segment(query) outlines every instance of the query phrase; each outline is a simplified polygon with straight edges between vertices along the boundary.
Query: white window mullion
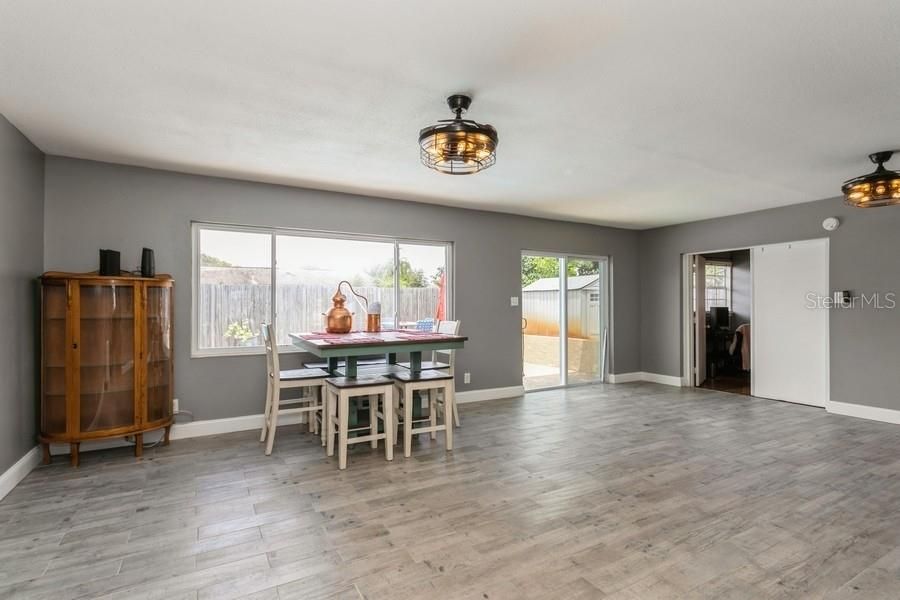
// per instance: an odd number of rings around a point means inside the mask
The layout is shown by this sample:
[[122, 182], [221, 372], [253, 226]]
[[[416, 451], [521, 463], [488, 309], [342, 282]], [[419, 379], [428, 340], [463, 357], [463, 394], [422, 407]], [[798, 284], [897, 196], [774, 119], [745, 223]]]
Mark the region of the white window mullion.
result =
[[568, 265], [568, 258], [564, 256], [559, 258], [560, 276], [559, 284], [560, 296], [560, 325], [559, 329], [560, 347], [560, 381], [563, 386], [568, 385], [568, 277], [567, 273]]
[[452, 266], [453, 257], [452, 246], [448, 244], [445, 248], [444, 275], [444, 289], [443, 289], [445, 308], [444, 308], [447, 320], [451, 320], [455, 319], [455, 299], [450, 295], [453, 288], [452, 278], [454, 270]]
[[400, 256], [399, 241], [394, 241], [394, 309], [393, 313], [394, 317], [394, 329], [400, 329], [400, 285]]
[[277, 295], [276, 288], [276, 281], [277, 259], [276, 255], [277, 239], [276, 235], [273, 231], [270, 235], [271, 239], [271, 258], [270, 285], [270, 304], [271, 322], [275, 335], [275, 339], [274, 343], [277, 348], [278, 345], [277, 309], [276, 302]]

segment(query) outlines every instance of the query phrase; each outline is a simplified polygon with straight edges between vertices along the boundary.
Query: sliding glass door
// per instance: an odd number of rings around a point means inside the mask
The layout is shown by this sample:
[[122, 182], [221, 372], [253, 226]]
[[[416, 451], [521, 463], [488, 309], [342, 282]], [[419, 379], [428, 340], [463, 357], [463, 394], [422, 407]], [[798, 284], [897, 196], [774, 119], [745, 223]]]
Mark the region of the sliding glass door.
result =
[[560, 328], [562, 304], [560, 294], [560, 274], [562, 270], [561, 259], [551, 256], [522, 254], [522, 278], [523, 384], [526, 390], [558, 386], [563, 384], [561, 354], [561, 339]]
[[522, 256], [522, 317], [523, 385], [528, 390], [602, 381], [605, 375], [608, 352], [609, 312], [609, 291], [608, 260], [603, 257], [587, 257], [525, 252]]
[[567, 261], [566, 280], [566, 297], [567, 343], [565, 348], [568, 367], [566, 371], [568, 384], [595, 382], [603, 378], [604, 360], [603, 350], [604, 344], [604, 335], [608, 330], [606, 305], [607, 289], [606, 260], [569, 257]]

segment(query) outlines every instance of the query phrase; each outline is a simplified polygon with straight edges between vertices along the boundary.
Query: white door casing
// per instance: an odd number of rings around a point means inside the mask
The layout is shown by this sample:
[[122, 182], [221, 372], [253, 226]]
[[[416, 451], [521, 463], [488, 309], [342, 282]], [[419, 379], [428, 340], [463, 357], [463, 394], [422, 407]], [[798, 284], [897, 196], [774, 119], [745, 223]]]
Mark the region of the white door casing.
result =
[[707, 364], [706, 357], [706, 318], [705, 295], [705, 258], [701, 256], [694, 256], [694, 266], [693, 270], [695, 279], [694, 292], [694, 304], [695, 308], [694, 315], [694, 347], [695, 351], [694, 362], [694, 385], [701, 386], [707, 377], [706, 368]]

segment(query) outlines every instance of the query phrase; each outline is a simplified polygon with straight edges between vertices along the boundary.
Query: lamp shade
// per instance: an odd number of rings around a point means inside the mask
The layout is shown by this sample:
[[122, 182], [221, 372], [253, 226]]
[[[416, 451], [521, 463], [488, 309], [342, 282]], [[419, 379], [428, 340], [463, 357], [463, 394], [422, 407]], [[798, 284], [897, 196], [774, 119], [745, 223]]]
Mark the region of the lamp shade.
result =
[[457, 94], [447, 98], [448, 105], [457, 114], [454, 119], [440, 121], [436, 124], [421, 130], [419, 135], [420, 157], [422, 162], [430, 168], [443, 173], [456, 175], [476, 173], [493, 165], [496, 161], [496, 151], [499, 139], [496, 130], [493, 126], [462, 118], [462, 113], [469, 108], [471, 100], [468, 96]]

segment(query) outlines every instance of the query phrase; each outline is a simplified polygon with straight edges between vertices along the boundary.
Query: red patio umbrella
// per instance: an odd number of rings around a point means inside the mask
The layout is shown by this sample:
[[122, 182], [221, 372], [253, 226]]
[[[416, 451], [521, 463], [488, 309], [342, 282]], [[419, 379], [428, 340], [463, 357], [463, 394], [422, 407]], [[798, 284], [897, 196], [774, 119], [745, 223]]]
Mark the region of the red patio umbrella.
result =
[[435, 319], [439, 321], [446, 318], [445, 288], [446, 280], [446, 273], [442, 272], [438, 285], [439, 291], [439, 299]]

